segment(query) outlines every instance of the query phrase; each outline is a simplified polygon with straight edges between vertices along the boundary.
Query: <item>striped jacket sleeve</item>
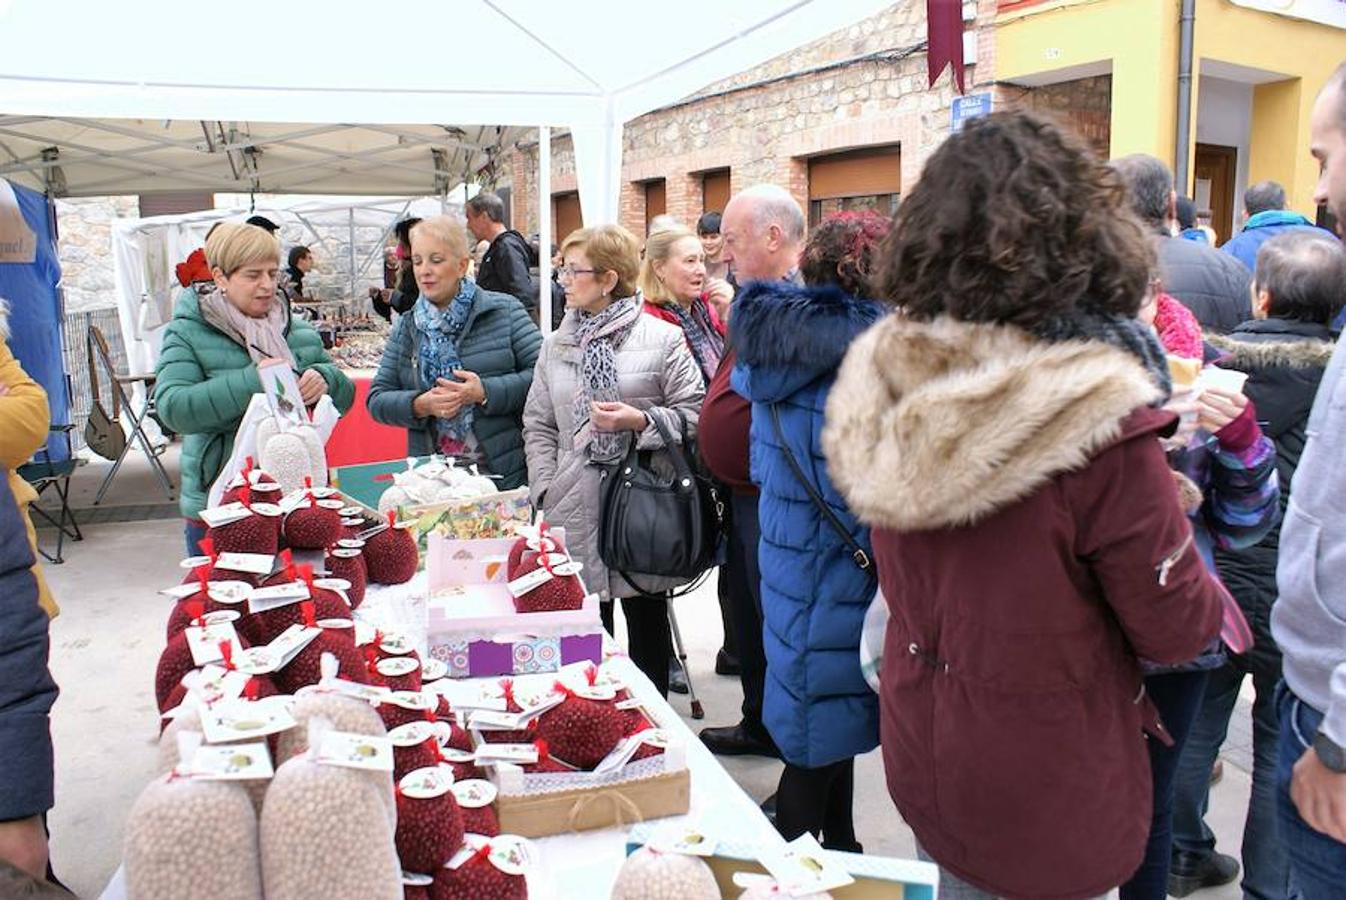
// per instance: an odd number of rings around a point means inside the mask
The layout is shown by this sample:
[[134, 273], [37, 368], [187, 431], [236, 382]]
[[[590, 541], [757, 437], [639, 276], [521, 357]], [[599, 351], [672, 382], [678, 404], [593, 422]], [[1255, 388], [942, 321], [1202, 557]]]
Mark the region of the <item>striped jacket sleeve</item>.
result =
[[1218, 548], [1234, 550], [1254, 546], [1276, 526], [1280, 516], [1280, 489], [1276, 468], [1276, 453], [1274, 445], [1261, 431], [1257, 424], [1256, 415], [1250, 402], [1241, 415], [1215, 435], [1216, 440], [1211, 443], [1212, 456], [1211, 481], [1203, 511], [1208, 525]]

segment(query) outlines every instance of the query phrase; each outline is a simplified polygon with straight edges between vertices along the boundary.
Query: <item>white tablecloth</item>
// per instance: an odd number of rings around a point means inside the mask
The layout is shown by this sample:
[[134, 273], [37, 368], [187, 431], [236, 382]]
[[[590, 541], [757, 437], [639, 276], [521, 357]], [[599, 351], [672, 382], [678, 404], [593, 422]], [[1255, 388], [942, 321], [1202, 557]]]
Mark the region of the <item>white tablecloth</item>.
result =
[[[754, 800], [745, 793], [667, 702], [659, 699], [653, 685], [629, 662], [624, 678], [675, 738], [685, 743], [691, 784], [691, 809], [687, 815], [656, 820], [660, 823], [694, 823], [702, 833], [743, 843], [766, 845], [783, 842]], [[612, 828], [533, 839], [543, 858], [539, 873], [529, 879], [531, 900], [600, 900], [609, 896], [612, 884], [625, 856], [626, 828]], [[356, 616], [384, 628], [397, 624], [398, 612], [417, 606], [416, 597], [424, 594], [424, 572], [407, 585], [371, 590]], [[123, 872], [119, 867], [102, 895], [102, 900], [126, 900]], [[424, 653], [424, 628], [411, 627], [408, 634]]]

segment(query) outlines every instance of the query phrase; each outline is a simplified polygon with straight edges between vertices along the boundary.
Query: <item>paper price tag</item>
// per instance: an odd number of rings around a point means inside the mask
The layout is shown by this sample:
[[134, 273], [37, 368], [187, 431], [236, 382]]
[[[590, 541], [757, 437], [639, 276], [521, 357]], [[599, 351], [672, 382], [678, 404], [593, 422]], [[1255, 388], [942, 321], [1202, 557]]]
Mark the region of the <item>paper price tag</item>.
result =
[[279, 668], [277, 659], [268, 646], [259, 646], [246, 649], [235, 661], [238, 670], [249, 675], [257, 675], [270, 674]]
[[506, 731], [521, 730], [526, 726], [529, 716], [527, 712], [514, 713], [483, 710], [470, 715], [469, 720], [471, 728], [484, 731]]
[[508, 583], [507, 588], [513, 597], [519, 598], [534, 590], [553, 578], [552, 574], [544, 569], [538, 568]]
[[193, 581], [160, 590], [158, 593], [167, 596], [176, 600], [181, 600], [192, 596], [200, 592], [200, 586], [199, 582]]
[[186, 774], [193, 778], [211, 781], [252, 780], [272, 778], [274, 772], [266, 744], [260, 742], [235, 745], [203, 745], [199, 747], [189, 763]]
[[412, 722], [395, 728], [388, 732], [388, 737], [395, 747], [407, 748], [423, 743], [434, 735], [434, 729], [428, 721]]
[[187, 674], [182, 681], [190, 696], [206, 705], [212, 705], [219, 702], [237, 699], [242, 696], [250, 676], [247, 672], [239, 670], [230, 671], [215, 665], [209, 665]]
[[452, 790], [459, 805], [466, 808], [482, 808], [488, 806], [495, 801], [499, 790], [491, 783], [481, 779], [470, 779], [453, 783]]
[[828, 891], [854, 883], [854, 878], [829, 855], [811, 834], [806, 833], [783, 847], [772, 847], [763, 854], [761, 862], [786, 895], [816, 894]]
[[335, 499], [318, 499], [317, 506], [320, 508], [336, 511], [340, 511], [343, 507], [342, 501]]
[[661, 852], [704, 857], [714, 856], [719, 843], [693, 826], [683, 825], [663, 828], [658, 831], [649, 842], [649, 846]]
[[310, 628], [295, 622], [273, 640], [267, 647], [268, 651], [276, 661], [275, 666], [277, 670], [284, 668], [290, 662], [306, 647], [322, 633], [322, 628]]
[[219, 603], [234, 606], [240, 605], [249, 599], [254, 590], [252, 586], [242, 581], [227, 580], [208, 582], [207, 593], [210, 599]]
[[413, 799], [430, 799], [445, 795], [453, 789], [453, 779], [452, 770], [447, 767], [434, 766], [417, 769], [405, 775], [398, 783], [398, 787], [402, 794]]
[[392, 771], [394, 767], [393, 746], [389, 738], [329, 731], [321, 741], [315, 761], [322, 764], [374, 771]]
[[181, 568], [188, 570], [193, 570], [202, 566], [210, 566], [211, 560], [209, 556], [193, 556], [182, 560], [179, 564]]
[[619, 710], [643, 709], [642, 705], [640, 701], [629, 696], [628, 698], [615, 703], [615, 707]]
[[302, 582], [292, 582], [254, 590], [249, 599], [249, 611], [254, 614], [290, 605], [310, 598], [310, 593], [306, 584]]
[[449, 669], [447, 664], [441, 660], [431, 658], [423, 660], [422, 667], [422, 676], [423, 682], [433, 682], [445, 677], [448, 673]]
[[234, 552], [225, 552], [218, 555], [216, 563], [217, 568], [265, 576], [271, 574], [274, 564], [274, 555]]
[[255, 739], [294, 727], [296, 723], [288, 708], [288, 698], [270, 697], [253, 702], [238, 700], [223, 702], [201, 712], [202, 729], [208, 743], [229, 743]]
[[380, 644], [380, 649], [386, 653], [400, 656], [412, 653], [414, 649], [410, 641], [405, 635], [398, 633], [385, 633]]
[[223, 643], [231, 646], [231, 659], [234, 659], [244, 651], [232, 622], [226, 621], [207, 624], [202, 626], [190, 626], [183, 631], [195, 665], [199, 667], [224, 660], [224, 655], [219, 644]]
[[536, 847], [529, 841], [513, 835], [500, 835], [490, 841], [489, 861], [498, 869], [507, 875], [522, 876], [536, 867], [540, 857]]
[[420, 667], [415, 659], [408, 657], [388, 657], [380, 660], [376, 665], [377, 672], [384, 677], [393, 678], [406, 676], [418, 671]]
[[407, 886], [427, 887], [435, 882], [431, 876], [403, 871], [402, 876], [402, 883]]
[[217, 507], [202, 510], [200, 514], [202, 520], [213, 529], [245, 519], [253, 513], [239, 501]]
[[457, 714], [473, 710], [486, 710], [504, 712], [507, 708], [505, 697], [497, 692], [487, 693], [481, 684], [450, 679], [439, 679], [429, 686], [436, 694], [444, 696]]
[[434, 710], [438, 704], [435, 698], [418, 691], [388, 691], [384, 701], [408, 710], [419, 711]]
[[253, 513], [271, 518], [275, 518], [281, 516], [281, 511], [278, 505], [269, 503], [254, 503], [251, 509]]
[[492, 763], [505, 762], [517, 764], [532, 764], [538, 762], [538, 748], [532, 744], [485, 743], [478, 747], [474, 755], [477, 761], [488, 764]]
[[390, 692], [386, 687], [363, 684], [340, 678], [336, 678], [313, 687], [317, 690], [333, 692], [375, 704], [385, 702]]

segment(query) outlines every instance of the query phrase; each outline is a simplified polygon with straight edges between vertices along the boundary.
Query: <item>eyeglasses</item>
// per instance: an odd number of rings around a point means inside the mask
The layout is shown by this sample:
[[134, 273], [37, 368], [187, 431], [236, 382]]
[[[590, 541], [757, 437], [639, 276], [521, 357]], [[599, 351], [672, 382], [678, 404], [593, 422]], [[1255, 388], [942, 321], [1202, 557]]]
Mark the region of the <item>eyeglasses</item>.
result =
[[567, 266], [563, 266], [556, 269], [558, 279], [563, 280], [572, 280], [576, 275], [585, 274], [596, 274], [604, 270], [594, 269], [596, 268], [580, 269]]

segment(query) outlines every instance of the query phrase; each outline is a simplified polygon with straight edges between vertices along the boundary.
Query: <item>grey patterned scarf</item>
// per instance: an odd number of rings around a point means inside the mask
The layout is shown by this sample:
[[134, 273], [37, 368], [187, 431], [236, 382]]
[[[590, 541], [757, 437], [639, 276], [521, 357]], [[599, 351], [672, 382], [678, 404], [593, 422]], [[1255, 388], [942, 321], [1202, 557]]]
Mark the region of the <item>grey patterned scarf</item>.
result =
[[610, 462], [619, 458], [624, 450], [624, 437], [621, 433], [596, 431], [591, 427], [590, 416], [591, 402], [621, 401], [617, 374], [616, 351], [624, 342], [642, 313], [643, 301], [638, 295], [617, 300], [601, 312], [593, 315], [576, 310], [576, 334], [581, 352], [580, 370], [575, 389], [573, 412], [575, 427], [573, 447], [578, 450], [586, 448], [592, 462]]
[[1172, 383], [1165, 352], [1153, 329], [1136, 319], [1110, 314], [1098, 314], [1077, 310], [1069, 314], [1050, 318], [1032, 330], [1036, 336], [1049, 342], [1058, 342], [1070, 340], [1094, 340], [1103, 342], [1133, 355], [1146, 369], [1163, 392], [1163, 396], [1152, 405], [1158, 407], [1166, 404], [1172, 392]]

